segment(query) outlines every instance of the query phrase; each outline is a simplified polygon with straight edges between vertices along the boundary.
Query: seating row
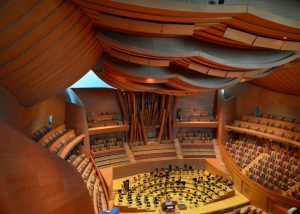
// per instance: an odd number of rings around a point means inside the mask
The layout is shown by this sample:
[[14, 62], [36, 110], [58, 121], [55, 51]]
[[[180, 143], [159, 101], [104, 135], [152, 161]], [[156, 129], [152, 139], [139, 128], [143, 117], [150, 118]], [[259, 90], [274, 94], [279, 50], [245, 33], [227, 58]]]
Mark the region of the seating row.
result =
[[65, 146], [71, 142], [72, 140], [76, 138], [76, 136], [74, 132], [73, 134], [72, 134], [65, 138], [57, 145], [55, 147], [53, 151], [54, 152], [57, 154], [59, 154]]
[[238, 140], [230, 139], [229, 141], [225, 143], [225, 147], [226, 149], [231, 155], [235, 160], [237, 165], [242, 169], [246, 167], [251, 162], [261, 153], [265, 150], [263, 146], [260, 142], [256, 142], [256, 141], [250, 138], [244, 138], [240, 140]]
[[132, 146], [131, 148], [133, 152], [145, 151], [160, 150], [171, 149], [175, 149], [175, 148], [174, 144], [161, 144], [157, 145], [152, 145], [136, 146]]
[[228, 213], [229, 214], [265, 214], [267, 213], [262, 210], [262, 209], [252, 206], [254, 205], [250, 205], [236, 209], [232, 212]]
[[66, 132], [67, 134], [67, 129], [61, 129], [54, 133], [50, 136], [43, 142], [42, 141], [42, 146], [44, 147], [48, 147], [53, 143], [59, 138], [65, 134]]
[[102, 201], [100, 195], [101, 197], [100, 186], [100, 180], [97, 175], [96, 171], [94, 167], [91, 159], [84, 154], [76, 155], [74, 155], [74, 154], [69, 157], [67, 161], [73, 165], [81, 175], [83, 179], [87, 186], [87, 188], [93, 201], [95, 209], [95, 212], [99, 213], [98, 212], [103, 210]]
[[50, 130], [51, 132], [52, 126], [50, 125], [46, 125], [48, 126], [45, 126], [40, 129], [36, 131], [32, 134], [31, 133], [30, 138], [34, 140], [35, 141], [39, 141], [39, 139], [49, 132]]
[[94, 135], [90, 137], [90, 145], [91, 151], [95, 152], [117, 148], [122, 148], [123, 146], [123, 142], [125, 142], [124, 137], [125, 136], [120, 135], [116, 135], [110, 134], [112, 135]]
[[248, 116], [242, 116], [242, 119], [240, 120], [244, 121], [259, 124], [272, 127], [290, 131], [300, 133], [300, 124], [291, 123], [291, 122], [277, 120], [260, 117], [251, 116], [247, 115]]
[[299, 119], [289, 118], [283, 116], [270, 114], [262, 114], [261, 117], [266, 118], [277, 120], [282, 121], [290, 122], [296, 124], [300, 124], [300, 120]]
[[93, 152], [91, 152], [92, 155], [94, 159], [97, 158], [105, 157], [108, 156], [121, 154], [125, 154], [126, 152], [124, 148], [115, 148], [117, 149], [113, 149], [105, 151]]
[[95, 113], [91, 113], [87, 114], [87, 120], [89, 128], [96, 127], [97, 127], [122, 124], [119, 120], [119, 117], [117, 113], [115, 112], [99, 112]]
[[178, 139], [180, 143], [212, 143], [212, 139], [213, 141], [211, 134], [205, 133], [206, 132], [196, 131], [190, 131], [188, 132], [182, 133], [178, 133], [176, 136]]
[[289, 131], [282, 129], [276, 128], [254, 123], [242, 121], [238, 121], [236, 120], [233, 125], [234, 126], [241, 128], [252, 130], [259, 132], [268, 134], [281, 137], [281, 138], [288, 139], [293, 141], [300, 142], [300, 137], [299, 133]]
[[212, 115], [208, 110], [204, 108], [199, 108], [199, 107], [197, 108], [181, 108], [177, 110], [177, 121], [209, 121], [214, 120], [213, 116]]
[[[68, 147], [68, 151], [64, 151], [64, 158], [67, 158], [67, 161], [74, 166], [81, 175], [83, 179], [86, 184], [90, 194], [93, 199], [94, 203], [99, 203], [95, 207], [99, 210], [95, 210], [96, 214], [97, 213], [102, 210], [102, 206], [101, 197], [95, 199], [94, 195], [100, 195], [99, 191], [99, 187], [100, 183], [95, 169], [93, 166], [92, 160], [84, 154], [80, 154], [78, 147], [76, 143], [69, 148]], [[45, 138], [41, 143], [44, 147], [48, 147], [50, 151], [54, 152], [59, 155], [62, 150], [71, 142], [77, 137], [74, 130], [67, 131], [64, 124], [52, 130], [51, 134], [49, 133], [49, 136], [46, 135], [48, 132], [45, 132]], [[83, 135], [78, 137], [78, 140], [82, 140]], [[95, 188], [96, 181], [98, 186]], [[94, 194], [95, 190], [97, 192]]]
[[249, 136], [236, 140], [232, 139], [225, 143], [225, 148], [236, 161], [237, 164], [250, 179], [260, 184], [270, 190], [276, 192], [296, 198], [299, 192], [299, 188], [296, 187], [300, 180], [299, 148], [291, 147], [283, 147], [281, 142], [271, 142], [254, 137]]
[[142, 155], [135, 154], [135, 158], [136, 160], [147, 159], [157, 158], [174, 157], [175, 159], [176, 155], [176, 152], [175, 151], [171, 152], [171, 151], [169, 152], [165, 152], [159, 153], [161, 152], [156, 153], [144, 154], [140, 154]]

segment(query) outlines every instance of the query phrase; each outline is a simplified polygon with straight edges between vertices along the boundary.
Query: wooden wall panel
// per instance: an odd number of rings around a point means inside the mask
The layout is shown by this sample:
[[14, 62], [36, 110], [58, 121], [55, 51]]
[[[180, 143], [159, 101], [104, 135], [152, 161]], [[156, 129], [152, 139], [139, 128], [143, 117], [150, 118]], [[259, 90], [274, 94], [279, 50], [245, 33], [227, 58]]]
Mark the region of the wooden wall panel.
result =
[[273, 72], [269, 75], [265, 77], [257, 79], [255, 79], [250, 83], [254, 83], [254, 84], [264, 88], [268, 89], [282, 93], [300, 96], [300, 76], [299, 72], [300, 68], [300, 60], [298, 59], [291, 62], [273, 69]]
[[101, 55], [102, 50], [99, 43], [95, 36], [96, 29], [82, 10], [77, 7], [72, 1], [65, 1], [61, 0], [55, 1], [51, 0], [39, 1], [29, 0], [27, 1], [15, 0], [2, 5], [1, 10], [0, 19], [5, 21], [0, 24], [0, 49], [1, 53], [0, 62], [0, 84], [7, 88], [23, 105], [32, 105], [54, 95], [59, 94], [85, 74], [88, 70], [95, 66]]
[[151, 161], [139, 163], [135, 163], [121, 166], [114, 167], [113, 170], [113, 179], [118, 179], [124, 177], [125, 177], [136, 174], [154, 171], [157, 168], [165, 168], [169, 165], [183, 167], [184, 165], [185, 164], [190, 165], [197, 169], [205, 169], [205, 159], [181, 159], [163, 160], [157, 161], [154, 159]]
[[75, 88], [77, 89], [72, 89], [80, 99], [84, 105], [85, 107], [86, 113], [101, 112], [113, 112], [113, 111], [121, 114], [121, 111], [118, 103], [117, 92], [115, 89], [97, 88]]
[[80, 175], [74, 167], [49, 151], [44, 149], [39, 145], [31, 141], [23, 135], [4, 123], [0, 121], [0, 132], [1, 136], [0, 141], [0, 184], [1, 188], [0, 193], [0, 213], [89, 213], [93, 213], [93, 205], [87, 189]]
[[3, 105], [0, 105], [0, 120], [4, 121], [12, 126], [16, 129], [24, 133], [24, 134], [28, 135], [41, 128], [41, 124], [45, 123], [45, 119], [50, 115], [54, 116], [53, 117], [53, 125], [56, 126], [63, 124], [65, 120], [65, 104], [63, 96], [53, 96], [46, 100], [36, 104], [30, 107], [24, 107], [4, 88], [0, 86], [0, 103], [3, 103]]
[[82, 152], [89, 156], [90, 152], [90, 146], [88, 128], [86, 113], [84, 106], [68, 102], [66, 102], [65, 105], [66, 112], [65, 115], [65, 123], [67, 128], [69, 128], [73, 129], [77, 131], [77, 134], [83, 134], [87, 137], [84, 138], [84, 143], [82, 147], [80, 147]]
[[218, 93], [217, 116], [218, 122], [218, 133], [217, 135], [218, 143], [222, 143], [226, 142], [227, 139], [228, 141], [229, 136], [228, 132], [225, 130], [224, 126], [233, 122], [236, 117], [236, 97], [233, 96], [227, 99], [226, 100], [220, 91]]
[[241, 83], [231, 88], [225, 89], [225, 95], [230, 96], [235, 95], [237, 101], [236, 105], [237, 111], [237, 117], [241, 117], [242, 115], [253, 114], [254, 105], [258, 105], [261, 109], [261, 113], [265, 113], [274, 114], [280, 115], [292, 118], [296, 118], [300, 119], [299, 108], [300, 110], [300, 96], [296, 96], [284, 94], [268, 90], [254, 85], [249, 83]]

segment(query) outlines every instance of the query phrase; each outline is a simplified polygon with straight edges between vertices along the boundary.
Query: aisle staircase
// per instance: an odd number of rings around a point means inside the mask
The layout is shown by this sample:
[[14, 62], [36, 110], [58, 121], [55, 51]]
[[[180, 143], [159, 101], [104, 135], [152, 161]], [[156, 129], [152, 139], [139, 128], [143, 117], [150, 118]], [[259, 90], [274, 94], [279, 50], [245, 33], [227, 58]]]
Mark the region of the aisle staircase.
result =
[[124, 143], [123, 145], [127, 155], [129, 159], [130, 163], [135, 163], [136, 161], [136, 160], [132, 151], [128, 143]]
[[176, 157], [179, 159], [183, 159], [183, 156], [180, 144], [178, 139], [176, 137], [174, 140], [174, 143], [176, 151]]
[[260, 154], [253, 160], [243, 169], [242, 170], [243, 174], [245, 174], [250, 168], [254, 166], [254, 164], [258, 164], [258, 161], [263, 158], [264, 158], [265, 154], [266, 153], [262, 153]]

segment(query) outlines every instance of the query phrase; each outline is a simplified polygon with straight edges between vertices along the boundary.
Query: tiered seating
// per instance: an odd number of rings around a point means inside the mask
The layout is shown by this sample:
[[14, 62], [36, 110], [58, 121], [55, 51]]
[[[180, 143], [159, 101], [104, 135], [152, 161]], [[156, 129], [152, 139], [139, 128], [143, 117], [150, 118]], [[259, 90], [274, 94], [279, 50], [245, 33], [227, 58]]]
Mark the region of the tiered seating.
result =
[[300, 119], [289, 118], [282, 116], [278, 115], [266, 114], [262, 114], [261, 117], [264, 118], [275, 120], [279, 121], [283, 121], [291, 123], [298, 124], [300, 125]]
[[234, 126], [245, 129], [253, 130], [258, 132], [276, 136], [279, 137], [278, 140], [283, 139], [292, 140], [290, 141], [300, 142], [300, 125], [298, 124], [280, 120], [265, 118], [261, 117], [247, 116], [243, 116], [241, 120], [236, 120], [233, 125]]
[[214, 149], [213, 140], [210, 134], [206, 133], [196, 130], [192, 131], [191, 131], [183, 133], [178, 133], [177, 136], [178, 140], [179, 140], [182, 152], [184, 158], [215, 158], [215, 151]]
[[212, 143], [212, 136], [210, 134], [206, 133], [197, 130], [195, 131], [191, 131], [182, 133], [178, 133], [176, 137], [177, 137], [180, 143]]
[[50, 131], [51, 131], [52, 127], [51, 125], [46, 125], [48, 126], [43, 127], [32, 134], [31, 134], [30, 138], [34, 140], [35, 141], [39, 141], [40, 139], [41, 138], [45, 135]]
[[284, 153], [280, 151], [270, 151], [264, 154], [263, 157], [246, 172], [249, 178], [259, 183], [272, 191], [284, 193], [291, 187], [295, 186], [295, 184], [300, 182], [299, 177], [297, 177], [300, 173], [300, 167], [299, 158], [294, 157]]
[[95, 214], [102, 210], [102, 202], [100, 190], [100, 182], [95, 168], [92, 159], [88, 157], [84, 154], [80, 154], [78, 147], [79, 143], [83, 141], [82, 140], [86, 136], [82, 134], [76, 137], [75, 131], [71, 130], [67, 131], [64, 125], [60, 125], [62, 126], [57, 127], [50, 132], [42, 138], [40, 139], [39, 143], [41, 143], [44, 147], [48, 147], [51, 152], [54, 152], [62, 158], [65, 159], [74, 166], [81, 175], [86, 184], [90, 194], [93, 199], [94, 203], [95, 209]]
[[192, 208], [204, 205], [216, 201], [231, 197], [235, 194], [232, 186], [232, 182], [227, 180], [223, 180], [222, 176], [214, 175], [204, 170], [195, 170], [191, 167], [181, 168], [169, 166], [169, 168], [154, 171], [149, 173], [141, 174], [129, 178], [130, 185], [128, 192], [124, 187], [118, 190], [114, 200], [114, 206], [118, 207], [122, 210], [122, 207], [135, 208], [138, 210], [150, 211], [154, 211], [159, 208], [161, 203], [169, 199], [176, 201], [180, 204], [183, 204]]
[[254, 205], [250, 205], [246, 206], [236, 209], [232, 212], [227, 213], [229, 214], [265, 214], [267, 213], [262, 210], [262, 209], [252, 206]]
[[55, 141], [66, 133], [67, 133], [67, 131], [64, 127], [63, 129], [60, 129], [56, 132], [51, 135], [46, 139], [42, 142], [43, 147], [50, 147], [52, 143], [56, 142]]
[[120, 165], [127, 164], [129, 163], [129, 159], [124, 148], [116, 148], [118, 149], [114, 149], [102, 151], [94, 153], [92, 151], [92, 155], [96, 165], [98, 169], [110, 167]]
[[199, 144], [191, 143], [193, 144], [181, 144], [181, 148], [182, 152], [184, 158], [216, 158], [214, 147], [214, 145], [212, 144], [207, 144], [203, 143]]
[[89, 113], [87, 116], [88, 127], [90, 128], [97, 127], [108, 126], [121, 124], [121, 122], [119, 120], [118, 114], [115, 112], [99, 112], [95, 113]]
[[67, 161], [71, 163], [73, 166], [77, 168], [77, 170], [81, 175], [88, 188], [90, 195], [93, 200], [94, 204], [95, 212], [96, 213], [103, 210], [102, 202], [101, 197], [102, 192], [101, 189], [100, 180], [97, 174], [96, 170], [93, 165], [92, 159], [91, 159], [84, 154], [80, 154], [82, 155], [71, 155]]
[[[289, 189], [288, 190], [286, 193], [288, 196], [295, 198], [298, 200], [300, 200], [300, 182], [297, 183], [297, 184]], [[298, 175], [296, 180], [299, 180], [300, 179], [300, 175]]]
[[214, 120], [214, 119], [211, 112], [209, 112], [206, 108], [202, 107], [191, 107], [189, 108], [181, 108], [177, 110], [177, 121], [181, 122], [182, 121], [210, 121]]
[[121, 134], [106, 134], [108, 135], [103, 134], [101, 135], [94, 135], [90, 137], [90, 148], [92, 152], [96, 152], [100, 151], [113, 149], [118, 148], [122, 148], [124, 140]]
[[133, 146], [131, 147], [136, 160], [148, 159], [155, 158], [176, 158], [176, 152], [174, 144], [147, 144], [149, 145], [139, 146]]
[[227, 141], [225, 145], [227, 151], [229, 151], [231, 155], [235, 160], [237, 165], [241, 168], [245, 168], [252, 161], [261, 153], [264, 152], [264, 148], [262, 144], [263, 143], [258, 142], [255, 140], [250, 138], [246, 139], [245, 138], [241, 140], [236, 140], [230, 139], [228, 143]]
[[249, 136], [241, 140], [231, 140], [225, 144], [226, 149], [235, 160], [238, 166], [243, 169], [242, 172], [246, 174], [250, 179], [260, 184], [269, 190], [296, 198], [299, 197], [299, 187], [297, 187], [300, 181], [300, 173], [299, 150], [297, 147], [289, 146], [289, 148], [284, 148], [284, 143], [273, 142], [271, 143], [264, 140]]
[[63, 148], [68, 144], [74, 139], [76, 138], [76, 134], [74, 133], [72, 133], [72, 134], [63, 139], [59, 144], [57, 144], [53, 150], [53, 152], [54, 152], [59, 155]]

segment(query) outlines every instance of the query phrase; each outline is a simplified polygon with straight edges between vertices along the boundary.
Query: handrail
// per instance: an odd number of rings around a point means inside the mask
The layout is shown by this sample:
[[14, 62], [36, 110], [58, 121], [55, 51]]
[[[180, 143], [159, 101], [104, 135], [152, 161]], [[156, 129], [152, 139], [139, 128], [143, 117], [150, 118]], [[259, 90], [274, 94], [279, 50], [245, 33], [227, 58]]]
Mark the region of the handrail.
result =
[[100, 180], [100, 185], [102, 186], [106, 201], [107, 206], [108, 205], [109, 199], [109, 192], [108, 194], [109, 188], [106, 184], [104, 180], [103, 176], [99, 170], [98, 169], [96, 165], [92, 156], [90, 154], [89, 157], [95, 170], [96, 170], [96, 173], [98, 177]]
[[64, 147], [59, 155], [62, 159], [65, 159], [71, 150], [79, 144], [85, 137], [85, 136], [86, 135], [82, 134], [78, 136], [68, 144]]
[[129, 125], [127, 124], [124, 124], [120, 125], [105, 126], [90, 128], [88, 129], [89, 135], [93, 135], [107, 133], [117, 132], [121, 132], [128, 131], [129, 129]]
[[76, 133], [75, 132], [74, 130], [71, 130], [69, 131], [60, 137], [51, 144], [49, 149], [50, 151], [54, 151], [55, 147], [60, 144], [63, 139], [67, 138], [72, 135]]
[[270, 139], [270, 140], [274, 140], [279, 142], [288, 143], [292, 144], [299, 147], [300, 145], [300, 143], [289, 139], [278, 136], [277, 136], [270, 134], [249, 129], [237, 127], [229, 125], [226, 125], [225, 127], [226, 129], [242, 133], [250, 134], [251, 135], [258, 136]]

